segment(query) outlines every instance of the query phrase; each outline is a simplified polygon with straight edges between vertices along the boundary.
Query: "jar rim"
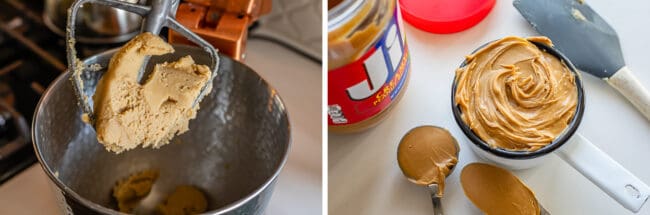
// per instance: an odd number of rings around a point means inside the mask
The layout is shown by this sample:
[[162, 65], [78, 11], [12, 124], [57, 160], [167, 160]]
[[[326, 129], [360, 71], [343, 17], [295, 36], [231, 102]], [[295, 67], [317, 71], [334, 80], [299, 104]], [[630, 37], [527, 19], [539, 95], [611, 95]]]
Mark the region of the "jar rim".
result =
[[328, 27], [328, 31], [332, 30], [337, 28], [351, 18], [354, 14], [367, 0], [343, 0], [337, 5], [332, 8], [333, 9], [328, 10], [328, 21], [327, 25]]

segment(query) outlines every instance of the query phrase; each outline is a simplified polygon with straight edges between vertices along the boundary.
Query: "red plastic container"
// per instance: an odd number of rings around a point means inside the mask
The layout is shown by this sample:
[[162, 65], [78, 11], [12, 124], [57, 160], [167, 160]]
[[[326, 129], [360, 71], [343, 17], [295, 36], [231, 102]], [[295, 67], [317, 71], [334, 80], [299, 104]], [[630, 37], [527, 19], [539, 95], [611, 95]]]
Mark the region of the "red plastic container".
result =
[[402, 15], [403, 19], [419, 29], [429, 32], [443, 34], [453, 33], [465, 30], [477, 24], [487, 16], [494, 6], [496, 0], [399, 0]]

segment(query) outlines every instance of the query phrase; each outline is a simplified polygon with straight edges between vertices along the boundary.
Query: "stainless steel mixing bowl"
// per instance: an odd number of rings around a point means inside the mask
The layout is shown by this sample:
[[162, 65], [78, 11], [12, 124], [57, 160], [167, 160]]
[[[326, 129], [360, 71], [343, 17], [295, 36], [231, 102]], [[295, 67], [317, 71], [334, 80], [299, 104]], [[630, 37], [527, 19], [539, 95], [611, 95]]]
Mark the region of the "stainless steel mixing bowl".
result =
[[[111, 190], [117, 181], [142, 170], [153, 169], [159, 170], [160, 174], [149, 195], [136, 211], [149, 211], [178, 185], [195, 185], [208, 196], [208, 214], [261, 214], [270, 198], [274, 183], [287, 157], [290, 141], [290, 128], [285, 107], [276, 91], [256, 73], [248, 67], [225, 56], [221, 56], [219, 74], [214, 80], [213, 91], [202, 101], [196, 118], [191, 121], [189, 131], [173, 139], [171, 143], [158, 149], [138, 148], [117, 155], [107, 151], [97, 141], [94, 129], [80, 120], [81, 112], [70, 80], [70, 73], [65, 73], [52, 83], [39, 102], [33, 121], [33, 142], [39, 161], [53, 184], [64, 210], [70, 210], [76, 214], [117, 214], [115, 203], [111, 196]], [[209, 57], [202, 49], [186, 46], [175, 46], [176, 53], [150, 59], [152, 63], [174, 60], [189, 53], [198, 63], [209, 64]], [[115, 50], [111, 50], [84, 60], [86, 65], [97, 63], [104, 69]], [[96, 81], [100, 77], [101, 71], [91, 71], [90, 67], [85, 72]]]

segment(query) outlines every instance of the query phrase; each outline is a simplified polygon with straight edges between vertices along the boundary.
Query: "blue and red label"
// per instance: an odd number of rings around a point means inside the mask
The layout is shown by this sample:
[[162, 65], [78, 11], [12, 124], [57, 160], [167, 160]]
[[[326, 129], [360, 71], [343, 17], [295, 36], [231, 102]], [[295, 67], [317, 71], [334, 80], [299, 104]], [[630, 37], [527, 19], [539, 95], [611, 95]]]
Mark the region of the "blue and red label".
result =
[[407, 45], [398, 23], [397, 9], [383, 35], [375, 45], [359, 59], [351, 63], [328, 72], [328, 125], [332, 126], [353, 124], [375, 116], [388, 107], [394, 101], [401, 91], [406, 81], [407, 74], [409, 70], [410, 60]]

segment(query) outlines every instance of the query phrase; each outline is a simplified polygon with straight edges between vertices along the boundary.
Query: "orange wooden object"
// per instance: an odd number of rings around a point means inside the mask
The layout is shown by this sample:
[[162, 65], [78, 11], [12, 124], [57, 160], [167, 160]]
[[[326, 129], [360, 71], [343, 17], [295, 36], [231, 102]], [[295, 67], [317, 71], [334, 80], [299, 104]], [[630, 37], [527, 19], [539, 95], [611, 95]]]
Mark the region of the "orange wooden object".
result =
[[[176, 15], [176, 20], [210, 43], [221, 52], [237, 60], [242, 60], [248, 33], [248, 26], [254, 22], [260, 16], [269, 13], [271, 9], [271, 0], [187, 0], [179, 5]], [[175, 43], [194, 44], [176, 32], [169, 31], [169, 39], [170, 43]]]

